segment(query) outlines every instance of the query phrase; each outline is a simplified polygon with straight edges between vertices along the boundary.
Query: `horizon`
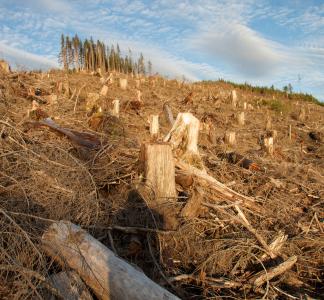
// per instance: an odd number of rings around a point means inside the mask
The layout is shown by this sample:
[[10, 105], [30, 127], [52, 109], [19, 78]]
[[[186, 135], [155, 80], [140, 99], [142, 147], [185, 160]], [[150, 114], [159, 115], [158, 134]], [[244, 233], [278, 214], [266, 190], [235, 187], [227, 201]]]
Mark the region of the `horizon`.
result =
[[18, 0], [12, 0], [9, 5], [6, 1], [0, 0], [0, 57], [8, 60], [13, 67], [23, 68], [42, 69], [59, 67], [58, 60], [61, 34], [70, 35], [78, 34], [81, 39], [92, 37], [104, 41], [108, 46], [118, 43], [125, 52], [130, 48], [135, 56], [142, 52], [146, 60], [151, 60], [153, 64], [153, 71], [169, 77], [185, 77], [191, 81], [224, 79], [238, 83], [248, 83], [260, 86], [272, 86], [281, 89], [290, 83], [293, 87], [293, 91], [311, 94], [323, 102], [324, 94], [324, 2], [317, 0], [309, 0], [306, 4], [298, 0], [286, 1], [284, 5], [277, 1], [262, 1], [250, 0], [242, 2], [237, 0], [221, 1], [202, 1], [198, 4], [194, 1], [119, 1], [115, 3], [99, 0], [83, 3], [79, 0], [27, 0], [22, 3]]

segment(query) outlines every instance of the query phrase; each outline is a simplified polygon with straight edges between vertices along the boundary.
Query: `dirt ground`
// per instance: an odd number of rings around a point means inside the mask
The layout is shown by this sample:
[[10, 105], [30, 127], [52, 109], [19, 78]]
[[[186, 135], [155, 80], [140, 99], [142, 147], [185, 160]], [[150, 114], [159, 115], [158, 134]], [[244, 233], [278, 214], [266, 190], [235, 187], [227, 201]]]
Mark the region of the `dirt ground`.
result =
[[[288, 99], [237, 90], [238, 107], [233, 107], [230, 96], [233, 86], [221, 82], [188, 84], [156, 77], [142, 79], [139, 88], [142, 93], [143, 106], [135, 109], [129, 102], [137, 98], [136, 87], [138, 79], [128, 77], [128, 89], [123, 91], [118, 85], [118, 75], [114, 75], [114, 82], [108, 84], [108, 94], [95, 102], [102, 109], [100, 126], [93, 126], [95, 114], [90, 117], [87, 108], [88, 93], [99, 93], [103, 85], [98, 75], [74, 74], [53, 71], [49, 73], [18, 73], [0, 74], [0, 280], [0, 298], [5, 299], [44, 298], [47, 291], [44, 282], [53, 274], [68, 268], [59, 265], [42, 250], [40, 238], [48, 226], [56, 220], [68, 220], [79, 225], [120, 256], [139, 268], [152, 279], [183, 299], [219, 299], [223, 298], [242, 299], [320, 299], [323, 294], [324, 250], [323, 228], [324, 166], [324, 107], [312, 103], [292, 101]], [[196, 215], [189, 218], [181, 217], [181, 211], [195, 191], [195, 182], [189, 187], [176, 186], [180, 196], [170, 208], [176, 213], [177, 229], [164, 231], [163, 219], [150, 208], [150, 201], [138, 193], [142, 176], [139, 165], [139, 153], [142, 144], [150, 141], [149, 124], [150, 114], [160, 115], [160, 141], [171, 128], [163, 112], [163, 104], [168, 102], [175, 118], [179, 112], [190, 112], [206, 126], [200, 131], [199, 150], [204, 164], [209, 174], [235, 191], [253, 198], [262, 208], [261, 213], [245, 207], [243, 211], [251, 226], [269, 244], [281, 233], [288, 236], [275, 259], [264, 256], [264, 250], [252, 232], [235, 220], [237, 212], [226, 200], [205, 197]], [[33, 100], [39, 103], [39, 109], [47, 114], [60, 126], [80, 132], [91, 132], [100, 139], [100, 149], [90, 150], [77, 146], [68, 138], [42, 126], [37, 126], [30, 112]], [[253, 285], [253, 279], [260, 272], [268, 271], [295, 256], [298, 260], [290, 269], [257, 288]], [[259, 145], [262, 138], [272, 134], [275, 129], [274, 152], [272, 156]], [[115, 98], [121, 101], [120, 118], [114, 117], [110, 114]], [[149, 228], [153, 229], [132, 234], [119, 229], [115, 226]], [[236, 143], [232, 145], [224, 144], [224, 134], [231, 131], [236, 133]], [[244, 168], [241, 159], [233, 159], [233, 152], [240, 158], [248, 158], [256, 168]], [[239, 126], [236, 115], [244, 110], [246, 123]], [[58, 95], [56, 100], [48, 95]], [[184, 100], [191, 91], [190, 99]]]

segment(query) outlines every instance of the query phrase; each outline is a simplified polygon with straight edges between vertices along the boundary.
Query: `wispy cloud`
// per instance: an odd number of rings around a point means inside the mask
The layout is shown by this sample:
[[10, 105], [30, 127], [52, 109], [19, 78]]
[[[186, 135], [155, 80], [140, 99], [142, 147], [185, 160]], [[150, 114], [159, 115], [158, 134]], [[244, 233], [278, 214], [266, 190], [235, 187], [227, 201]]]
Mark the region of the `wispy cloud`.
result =
[[12, 64], [17, 67], [24, 67], [32, 69], [35, 68], [53, 68], [58, 66], [58, 65], [55, 61], [40, 55], [33, 54], [29, 52], [15, 48], [6, 44], [2, 42], [0, 42], [0, 56], [1, 56], [8, 60]]
[[244, 25], [238, 24], [232, 24], [225, 27], [212, 28], [208, 31], [198, 35], [192, 39], [191, 44], [198, 50], [210, 54], [211, 59], [213, 59], [225, 62], [231, 66], [243, 75], [251, 77], [255, 77], [273, 75], [274, 71], [282, 64], [285, 58], [283, 53], [279, 50], [279, 45], [263, 38], [254, 31]]
[[92, 36], [96, 39], [102, 39], [108, 44], [119, 42], [122, 49], [131, 48], [135, 55], [141, 52], [152, 61], [156, 71], [172, 76], [185, 76], [193, 80], [223, 78], [239, 81], [247, 81], [257, 84], [271, 84], [276, 82], [279, 86], [291, 82], [304, 91], [313, 92], [324, 100], [323, 68], [324, 54], [324, 4], [316, 0], [303, 1], [289, 0], [284, 2], [265, 0], [205, 0], [201, 1], [185, 0], [153, 0], [149, 2], [142, 0], [122, 0], [118, 1], [98, 0], [87, 1], [79, 0], [13, 0], [0, 2], [0, 42], [13, 50], [30, 52], [37, 56], [38, 60], [33, 59], [33, 65], [43, 57], [49, 59], [52, 67], [55, 63], [59, 49], [58, 45], [61, 33], [72, 35], [78, 33], [81, 38]]

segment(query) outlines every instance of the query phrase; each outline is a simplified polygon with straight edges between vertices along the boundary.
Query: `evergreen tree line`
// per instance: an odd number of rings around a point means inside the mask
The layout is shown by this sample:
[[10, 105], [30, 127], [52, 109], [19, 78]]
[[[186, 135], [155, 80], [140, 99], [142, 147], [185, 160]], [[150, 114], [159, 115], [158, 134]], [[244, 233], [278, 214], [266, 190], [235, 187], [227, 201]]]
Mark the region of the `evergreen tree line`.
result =
[[113, 71], [121, 73], [146, 74], [147, 70], [151, 76], [152, 70], [152, 64], [149, 60], [146, 66], [142, 52], [137, 60], [133, 58], [130, 48], [127, 55], [122, 55], [119, 45], [106, 46], [105, 43], [98, 40], [94, 42], [92, 37], [83, 41], [79, 38], [77, 34], [71, 38], [62, 34], [61, 37], [61, 47], [59, 57], [59, 62], [66, 71], [72, 70], [81, 71], [79, 70], [96, 71], [100, 68], [101, 72], [109, 72]]

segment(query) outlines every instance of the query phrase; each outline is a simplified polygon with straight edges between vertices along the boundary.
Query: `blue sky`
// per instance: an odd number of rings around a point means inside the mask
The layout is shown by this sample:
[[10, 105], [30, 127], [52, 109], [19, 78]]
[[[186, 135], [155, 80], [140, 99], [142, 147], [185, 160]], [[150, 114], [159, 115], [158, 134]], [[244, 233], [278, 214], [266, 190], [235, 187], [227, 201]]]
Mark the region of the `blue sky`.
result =
[[178, 0], [142, 1], [123, 0], [119, 1], [93, 0], [89, 1], [73, 0], [0, 0], [0, 55], [19, 67], [39, 68], [40, 67], [56, 67], [61, 33], [73, 35], [77, 33], [81, 38], [90, 37], [103, 40], [108, 44], [119, 42], [121, 48], [127, 51], [130, 47], [134, 54], [142, 52], [146, 58], [152, 61], [154, 70], [171, 77], [184, 76], [190, 80], [213, 79], [222, 78], [238, 82], [248, 82], [259, 85], [274, 85], [279, 88], [291, 82], [294, 90], [311, 93], [324, 102], [324, 0], [267, 0], [221, 0], [185, 1]]

